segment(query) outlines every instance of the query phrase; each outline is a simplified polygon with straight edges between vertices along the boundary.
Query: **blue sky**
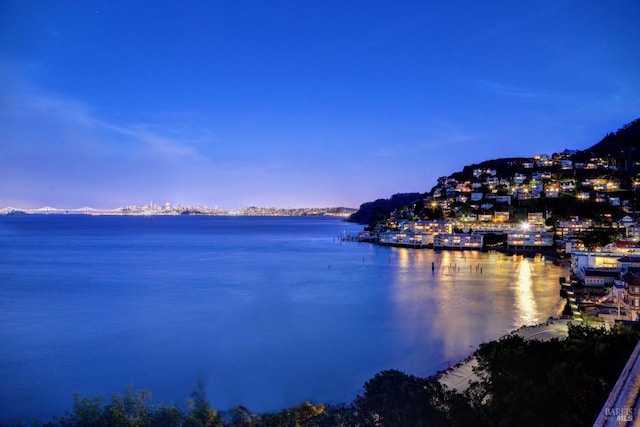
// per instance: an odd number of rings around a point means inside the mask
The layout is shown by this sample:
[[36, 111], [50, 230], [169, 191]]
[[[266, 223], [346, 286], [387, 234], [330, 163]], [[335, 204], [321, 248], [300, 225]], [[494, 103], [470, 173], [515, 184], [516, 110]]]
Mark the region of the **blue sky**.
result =
[[44, 1], [0, 0], [0, 207], [115, 207], [149, 202], [195, 204], [232, 208], [252, 205], [289, 207], [352, 206], [399, 192], [428, 191], [439, 177], [462, 169], [465, 165], [499, 157], [524, 156], [588, 147], [640, 115], [640, 2], [636, 1], [335, 1]]

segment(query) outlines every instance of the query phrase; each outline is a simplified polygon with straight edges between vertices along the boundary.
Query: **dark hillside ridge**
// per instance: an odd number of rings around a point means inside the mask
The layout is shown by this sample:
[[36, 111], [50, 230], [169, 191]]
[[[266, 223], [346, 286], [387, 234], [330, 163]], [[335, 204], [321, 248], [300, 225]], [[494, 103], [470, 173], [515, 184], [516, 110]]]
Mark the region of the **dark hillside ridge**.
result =
[[608, 153], [613, 154], [636, 153], [640, 146], [640, 118], [628, 123], [616, 132], [609, 134], [599, 142], [585, 151], [589, 151], [598, 154], [603, 154]]
[[494, 169], [503, 171], [518, 170], [522, 162], [530, 159], [517, 157], [519, 158], [503, 158], [483, 161], [481, 163], [465, 166], [461, 172], [456, 172], [450, 175], [451, 177], [460, 181], [469, 180], [473, 178], [473, 169]]
[[348, 219], [348, 221], [363, 224], [372, 225], [379, 221], [384, 220], [388, 212], [393, 211], [404, 206], [413, 204], [420, 199], [423, 194], [421, 193], [399, 193], [394, 195], [389, 199], [379, 199], [375, 201], [363, 203], [360, 207], [358, 211], [351, 215]]
[[640, 161], [640, 118], [627, 124], [614, 133], [610, 133], [604, 137], [601, 141], [589, 148], [578, 152], [575, 157], [576, 160], [587, 160], [594, 157], [607, 157], [621, 170], [630, 172], [638, 169], [637, 162]]

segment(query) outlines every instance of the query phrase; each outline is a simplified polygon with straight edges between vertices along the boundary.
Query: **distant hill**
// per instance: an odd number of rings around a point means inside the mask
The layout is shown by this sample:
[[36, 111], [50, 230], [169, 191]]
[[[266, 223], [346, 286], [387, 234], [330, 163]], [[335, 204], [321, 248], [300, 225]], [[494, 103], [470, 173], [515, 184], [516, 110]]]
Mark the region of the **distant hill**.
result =
[[388, 213], [404, 206], [414, 204], [422, 195], [422, 193], [399, 193], [394, 195], [389, 199], [379, 199], [375, 201], [363, 203], [358, 210], [349, 217], [347, 221], [363, 224], [373, 225], [375, 222], [384, 220], [387, 214]]

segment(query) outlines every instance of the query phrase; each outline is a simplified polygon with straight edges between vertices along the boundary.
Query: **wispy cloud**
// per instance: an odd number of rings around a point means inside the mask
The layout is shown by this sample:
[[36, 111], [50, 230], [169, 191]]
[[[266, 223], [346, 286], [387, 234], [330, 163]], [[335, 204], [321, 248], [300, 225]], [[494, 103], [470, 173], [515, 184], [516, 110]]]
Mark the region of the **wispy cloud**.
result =
[[143, 125], [136, 125], [129, 127], [100, 121], [96, 123], [100, 128], [111, 131], [115, 134], [124, 137], [129, 138], [136, 143], [140, 144], [140, 148], [132, 153], [136, 156], [156, 156], [170, 161], [183, 160], [189, 161], [196, 160], [204, 160], [205, 158], [198, 153], [194, 147], [184, 142], [171, 137], [158, 134], [151, 131], [145, 130]]
[[35, 89], [14, 72], [0, 73], [0, 84], [11, 89], [0, 93], [0, 143], [4, 145], [0, 151], [0, 206], [36, 207], [49, 205], [73, 208], [86, 205], [98, 207], [112, 207], [155, 200], [166, 200], [175, 203], [208, 203], [237, 208], [236, 204], [249, 203], [258, 197], [275, 199], [274, 188], [291, 189], [292, 193], [298, 193], [293, 187], [303, 187], [302, 179], [293, 179], [291, 174], [298, 173], [298, 177], [306, 176], [302, 170], [303, 158], [292, 163], [290, 153], [266, 150], [256, 153], [242, 148], [242, 142], [220, 140], [198, 116], [183, 112], [142, 113], [146, 120], [132, 123], [119, 122], [96, 113], [87, 102]]
[[[507, 8], [514, 7], [511, 19], [502, 21], [497, 24], [480, 27], [477, 33], [468, 41], [476, 43], [481, 43], [491, 39], [509, 37], [525, 28], [534, 25], [548, 17], [555, 14], [564, 9], [570, 9], [575, 0], [558, 0], [553, 2], [546, 2], [543, 4], [537, 4], [533, 8], [531, 4], [521, 4], [513, 1]], [[526, 13], [522, 13], [522, 7], [526, 8]], [[504, 7], [496, 4], [495, 7]]]
[[482, 137], [478, 130], [469, 130], [465, 125], [457, 124], [450, 120], [446, 120], [438, 117], [434, 117], [426, 120], [423, 126], [411, 128], [408, 132], [413, 135], [406, 139], [390, 144], [379, 147], [371, 153], [371, 155], [381, 157], [405, 157], [408, 155], [417, 156], [432, 155], [462, 149]]
[[73, 206], [78, 203], [124, 203], [126, 198], [144, 197], [148, 194], [158, 194], [161, 190], [174, 194], [200, 180], [215, 181], [220, 178], [220, 168], [216, 168], [213, 160], [199, 152], [190, 139], [168, 132], [163, 133], [150, 130], [155, 125], [117, 123], [101, 117], [82, 101], [34, 89], [9, 67], [0, 69], [0, 85], [8, 90], [0, 92], [0, 139], [2, 146], [0, 153], [0, 205], [14, 205], [20, 202], [47, 203]]
[[563, 93], [555, 93], [548, 90], [537, 90], [533, 88], [494, 81], [481, 79], [476, 79], [475, 84], [482, 89], [502, 96], [514, 99], [536, 101], [556, 103], [571, 103], [575, 102], [575, 96], [568, 95]]
[[511, 97], [533, 99], [546, 98], [550, 95], [534, 91], [528, 88], [520, 87], [503, 83], [479, 79], [477, 82], [481, 87], [498, 94]]

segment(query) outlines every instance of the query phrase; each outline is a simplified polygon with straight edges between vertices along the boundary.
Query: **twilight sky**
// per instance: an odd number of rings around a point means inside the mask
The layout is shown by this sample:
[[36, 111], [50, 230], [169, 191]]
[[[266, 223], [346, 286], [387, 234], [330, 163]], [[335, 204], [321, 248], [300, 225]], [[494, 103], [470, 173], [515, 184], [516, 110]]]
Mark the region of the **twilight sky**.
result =
[[323, 1], [116, 1], [0, 0], [0, 207], [116, 207], [153, 201], [232, 208], [252, 205], [288, 207], [351, 206], [400, 192], [429, 191], [439, 176], [448, 175], [469, 164], [493, 158], [551, 153], [567, 148], [584, 149], [640, 115], [640, 4], [637, 0], [591, 1]]

